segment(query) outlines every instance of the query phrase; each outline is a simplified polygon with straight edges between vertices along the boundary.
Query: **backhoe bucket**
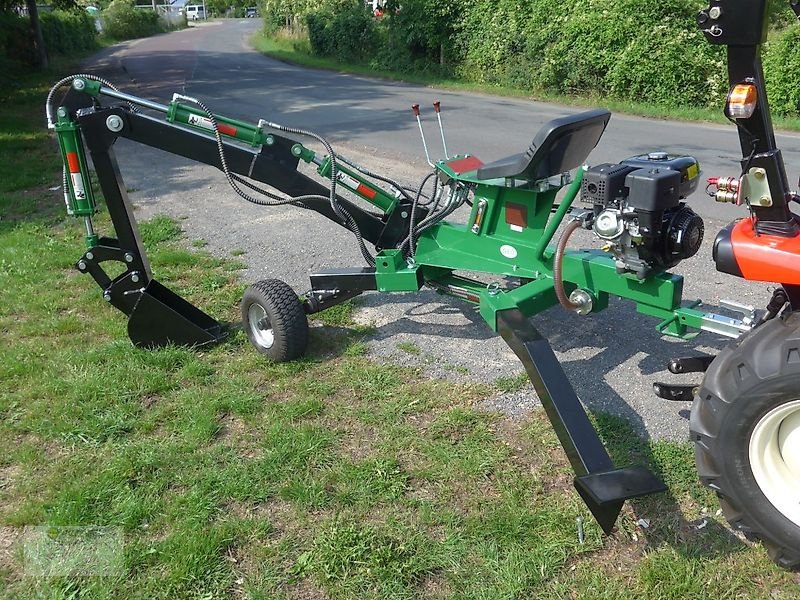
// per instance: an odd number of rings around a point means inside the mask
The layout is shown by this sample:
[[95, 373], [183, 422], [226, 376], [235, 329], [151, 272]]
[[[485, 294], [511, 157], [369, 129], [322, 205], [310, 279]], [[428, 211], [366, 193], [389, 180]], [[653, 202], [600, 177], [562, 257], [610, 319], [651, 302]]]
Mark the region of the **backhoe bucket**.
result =
[[151, 280], [141, 293], [130, 315], [128, 323], [128, 334], [135, 346], [143, 348], [152, 348], [171, 345], [196, 347], [214, 344], [223, 340], [227, 335], [225, 328], [217, 321], [155, 280]]

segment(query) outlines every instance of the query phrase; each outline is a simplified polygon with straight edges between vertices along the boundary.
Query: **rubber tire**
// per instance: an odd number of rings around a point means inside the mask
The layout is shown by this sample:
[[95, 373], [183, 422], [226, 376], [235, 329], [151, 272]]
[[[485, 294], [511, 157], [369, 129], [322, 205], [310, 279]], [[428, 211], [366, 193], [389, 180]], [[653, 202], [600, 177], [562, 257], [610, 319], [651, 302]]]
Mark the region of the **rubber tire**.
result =
[[[243, 296], [240, 307], [243, 325], [250, 341], [257, 350], [276, 362], [286, 362], [301, 357], [305, 353], [308, 343], [308, 321], [302, 305], [292, 288], [279, 279], [266, 279], [249, 286]], [[266, 313], [273, 331], [274, 339], [272, 346], [268, 348], [258, 342], [254, 337], [250, 320], [250, 307], [257, 303]]]
[[695, 445], [695, 458], [701, 481], [717, 493], [726, 518], [732, 527], [743, 532], [749, 539], [762, 539], [774, 563], [786, 569], [797, 569], [800, 565], [800, 527], [788, 519], [771, 504], [762, 492], [753, 475], [749, 458], [750, 437], [759, 421], [774, 408], [800, 398], [800, 311], [772, 320], [745, 335], [722, 351], [709, 367], [693, 404], [690, 421], [691, 437]]

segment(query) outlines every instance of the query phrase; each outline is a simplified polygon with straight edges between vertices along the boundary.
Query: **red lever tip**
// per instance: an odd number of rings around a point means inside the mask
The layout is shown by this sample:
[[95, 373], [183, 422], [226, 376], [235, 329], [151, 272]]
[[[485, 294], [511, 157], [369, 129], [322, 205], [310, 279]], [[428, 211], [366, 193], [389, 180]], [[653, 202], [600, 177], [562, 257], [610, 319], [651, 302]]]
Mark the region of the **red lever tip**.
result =
[[439, 113], [440, 111], [440, 101], [436, 100], [433, 104], [434, 109], [436, 113]]
[[419, 117], [420, 115], [420, 111], [419, 104], [413, 104], [412, 107], [413, 113], [414, 111], [415, 116]]

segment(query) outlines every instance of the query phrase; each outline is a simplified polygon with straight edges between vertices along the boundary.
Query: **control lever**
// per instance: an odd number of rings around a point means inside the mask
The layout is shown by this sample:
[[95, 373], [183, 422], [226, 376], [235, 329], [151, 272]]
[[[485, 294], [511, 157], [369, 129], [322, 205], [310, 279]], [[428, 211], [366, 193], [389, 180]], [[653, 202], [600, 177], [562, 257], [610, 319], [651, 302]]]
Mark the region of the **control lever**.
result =
[[432, 167], [436, 166], [431, 162], [425, 138], [423, 129], [421, 124], [420, 113], [420, 109], [419, 104], [412, 104], [412, 111], [413, 111], [417, 121], [422, 141], [427, 163]]
[[442, 140], [443, 147], [444, 153], [444, 157], [446, 160], [449, 156], [446, 145], [444, 133], [440, 114], [441, 110], [440, 101], [438, 100], [433, 103], [434, 110], [437, 116], [438, 123]]

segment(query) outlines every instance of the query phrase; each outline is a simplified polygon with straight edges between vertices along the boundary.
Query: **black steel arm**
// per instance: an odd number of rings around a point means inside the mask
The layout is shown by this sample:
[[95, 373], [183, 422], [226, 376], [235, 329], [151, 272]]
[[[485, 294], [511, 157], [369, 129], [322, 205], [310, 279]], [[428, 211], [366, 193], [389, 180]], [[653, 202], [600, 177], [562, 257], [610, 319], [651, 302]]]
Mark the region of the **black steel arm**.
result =
[[[179, 126], [142, 114], [132, 112], [125, 107], [117, 106], [108, 108], [86, 109], [79, 112], [77, 121], [91, 152], [109, 149], [117, 138], [123, 138], [222, 169], [216, 139], [211, 135]], [[289, 196], [314, 195], [323, 196], [318, 200], [305, 200], [302, 205], [340, 224], [340, 219], [333, 211], [328, 200], [329, 188], [297, 171], [299, 159], [290, 153], [294, 140], [275, 135], [275, 145], [262, 147], [260, 151], [223, 141], [227, 163], [231, 172], [265, 183]], [[364, 238], [375, 244], [380, 238], [385, 226], [383, 220], [339, 196], [338, 202], [356, 221]], [[122, 119], [122, 129], [116, 132], [110, 131], [105, 124], [112, 114]]]
[[535, 328], [518, 308], [497, 312], [498, 331], [523, 364], [575, 473], [574, 485], [595, 518], [606, 533], [610, 533], [626, 499], [666, 491], [666, 486], [651, 472], [643, 467], [616, 468], [598, 436], [549, 343]]
[[697, 23], [710, 44], [727, 46], [728, 77], [731, 86], [745, 82], [752, 83], [756, 87], [758, 98], [754, 113], [747, 119], [736, 119], [742, 153], [742, 168], [760, 167], [766, 171], [772, 202], [772, 206], [753, 206], [752, 209], [757, 218], [757, 227], [759, 231], [792, 237], [800, 233], [800, 225], [790, 210], [791, 192], [780, 150], [776, 146], [774, 131], [768, 104], [761, 59], [761, 45], [766, 39], [766, 15], [768, 0], [710, 0], [709, 7], [698, 14]]

